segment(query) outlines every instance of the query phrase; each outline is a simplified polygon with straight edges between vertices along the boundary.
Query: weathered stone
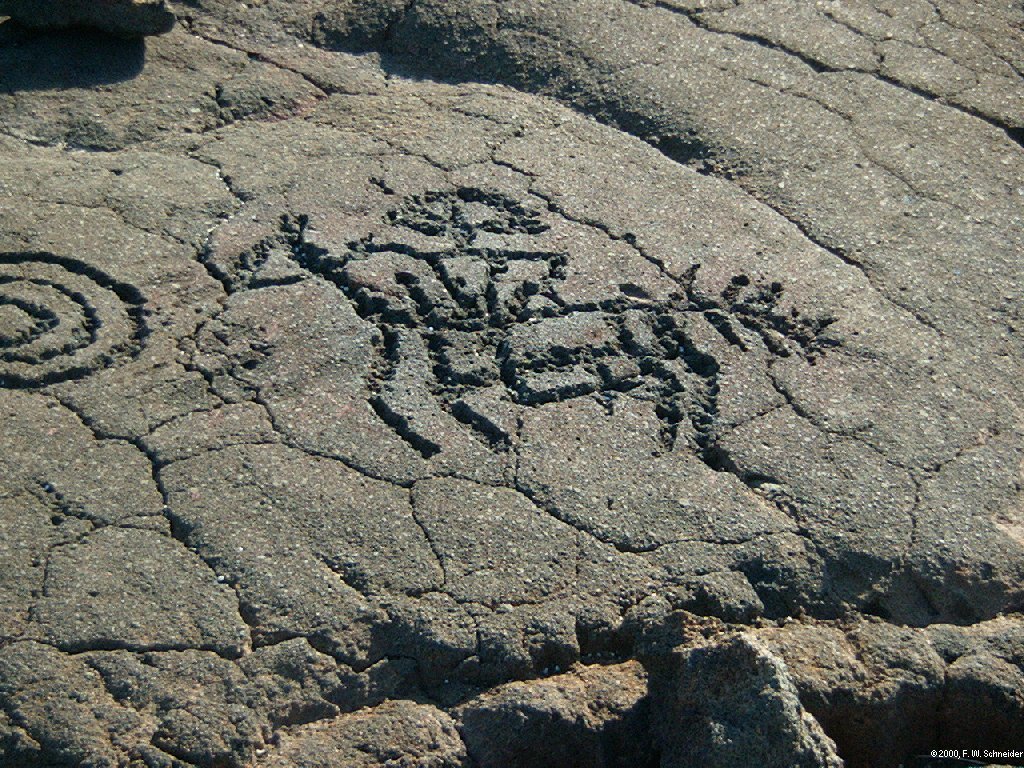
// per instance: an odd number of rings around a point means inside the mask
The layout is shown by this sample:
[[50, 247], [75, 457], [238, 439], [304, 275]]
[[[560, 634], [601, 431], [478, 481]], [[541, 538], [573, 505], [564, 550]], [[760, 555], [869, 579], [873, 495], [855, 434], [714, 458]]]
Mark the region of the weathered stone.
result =
[[122, 37], [144, 37], [148, 35], [161, 35], [174, 29], [174, 15], [163, 0], [102, 0], [98, 3], [87, 0], [3, 0], [0, 4], [0, 15], [8, 15], [24, 26], [50, 30], [71, 27], [90, 27]]
[[164, 0], [101, 0], [94, 2], [87, 0], [3, 0], [0, 4], [0, 15], [8, 15], [20, 23], [30, 27], [49, 29], [82, 26], [94, 27], [103, 31], [119, 36], [132, 38], [163, 34], [172, 30], [176, 17], [166, 6]]
[[229, 587], [219, 583], [213, 570], [169, 536], [145, 530], [106, 528], [50, 552], [43, 589], [34, 616], [49, 643], [68, 651], [124, 648], [133, 650], [202, 648], [233, 656], [240, 655], [248, 641], [248, 631], [238, 613], [237, 597]]
[[459, 710], [460, 729], [469, 755], [481, 765], [548, 766], [552, 768], [585, 765], [604, 767], [642, 765], [650, 752], [646, 672], [636, 661], [607, 667], [586, 667], [544, 679], [501, 686], [466, 704]]
[[400, 766], [421, 766], [425, 768], [458, 768], [465, 764], [466, 753], [454, 723], [446, 714], [428, 705], [416, 704], [410, 701], [391, 701], [376, 708], [343, 716], [329, 722], [291, 728], [281, 734], [279, 744], [266, 752], [255, 764], [269, 768], [285, 768], [296, 765], [321, 768], [343, 765], [359, 768], [387, 765]]
[[652, 694], [658, 705], [653, 717], [665, 768], [698, 764], [723, 767], [746, 763], [768, 766], [798, 766], [810, 768], [840, 768], [843, 764], [835, 752], [834, 744], [800, 702], [797, 690], [782, 661], [756, 639], [741, 635], [702, 647], [678, 649], [652, 671]]
[[939, 748], [989, 747], [1021, 740], [1024, 575], [1021, 468], [1021, 85], [1020, 13], [1000, 2], [946, 3], [530, 0], [174, 0], [179, 23], [167, 35], [126, 41], [81, 25], [137, 37], [173, 21], [159, 3], [0, 3], [0, 137], [0, 763], [179, 766], [354, 764], [725, 764], [899, 766]]

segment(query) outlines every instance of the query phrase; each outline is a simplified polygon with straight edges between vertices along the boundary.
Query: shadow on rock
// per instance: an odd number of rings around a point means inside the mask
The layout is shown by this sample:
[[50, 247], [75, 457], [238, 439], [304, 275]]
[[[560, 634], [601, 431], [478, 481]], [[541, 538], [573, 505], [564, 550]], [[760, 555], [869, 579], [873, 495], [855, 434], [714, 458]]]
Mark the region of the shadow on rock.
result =
[[138, 76], [143, 69], [145, 58], [145, 43], [142, 39], [128, 40], [96, 31], [84, 29], [72, 29], [57, 31], [38, 31], [29, 29], [12, 20], [0, 24], [0, 92], [15, 93], [23, 91], [32, 91], [86, 88], [126, 81]]

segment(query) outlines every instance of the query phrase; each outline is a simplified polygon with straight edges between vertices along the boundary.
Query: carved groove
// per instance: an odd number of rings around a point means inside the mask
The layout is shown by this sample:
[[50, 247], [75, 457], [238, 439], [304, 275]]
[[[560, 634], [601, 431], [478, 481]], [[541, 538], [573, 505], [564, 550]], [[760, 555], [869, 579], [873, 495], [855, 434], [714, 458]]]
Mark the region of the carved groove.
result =
[[115, 280], [99, 270], [80, 261], [44, 252], [1, 252], [0, 257], [0, 387], [36, 387], [82, 377], [139, 353], [144, 339], [143, 298], [137, 288]]

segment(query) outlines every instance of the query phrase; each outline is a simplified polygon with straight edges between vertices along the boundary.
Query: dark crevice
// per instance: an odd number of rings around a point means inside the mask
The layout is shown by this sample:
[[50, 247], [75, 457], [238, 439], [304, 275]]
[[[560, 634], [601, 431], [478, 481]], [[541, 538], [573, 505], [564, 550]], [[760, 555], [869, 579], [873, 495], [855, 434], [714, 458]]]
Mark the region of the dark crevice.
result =
[[389, 44], [393, 39], [397, 28], [412, 12], [417, 0], [407, 0], [403, 8], [391, 19], [390, 19], [381, 33], [381, 39], [383, 46]]
[[391, 428], [426, 460], [441, 452], [441, 446], [416, 432], [407, 417], [393, 410], [389, 404], [380, 396], [370, 398], [370, 405], [381, 420]]

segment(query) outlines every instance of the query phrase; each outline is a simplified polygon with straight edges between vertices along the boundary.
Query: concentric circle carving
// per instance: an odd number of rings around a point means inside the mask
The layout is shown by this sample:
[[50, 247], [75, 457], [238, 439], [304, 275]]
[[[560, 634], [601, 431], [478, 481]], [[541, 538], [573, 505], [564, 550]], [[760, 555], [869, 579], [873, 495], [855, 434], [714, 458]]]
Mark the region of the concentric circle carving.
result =
[[44, 252], [0, 252], [0, 387], [35, 387], [82, 377], [137, 353], [143, 336], [142, 297], [139, 291], [80, 261]]

